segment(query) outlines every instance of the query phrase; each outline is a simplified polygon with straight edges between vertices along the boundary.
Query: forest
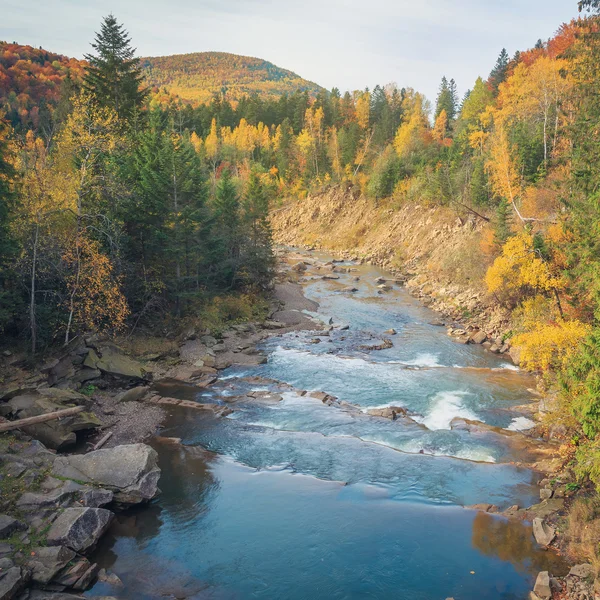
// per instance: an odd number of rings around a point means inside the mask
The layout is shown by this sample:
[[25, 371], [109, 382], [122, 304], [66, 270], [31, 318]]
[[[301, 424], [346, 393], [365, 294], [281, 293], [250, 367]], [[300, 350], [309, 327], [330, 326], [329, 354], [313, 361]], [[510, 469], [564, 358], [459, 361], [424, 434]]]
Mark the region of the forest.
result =
[[332, 185], [398, 206], [409, 200], [452, 207], [460, 214], [471, 214], [485, 223], [484, 241], [473, 251], [486, 269], [485, 282], [489, 296], [512, 311], [511, 344], [520, 348], [522, 366], [539, 374], [561, 400], [560, 416], [572, 434], [565, 441], [565, 452], [576, 460], [579, 474], [600, 483], [600, 46], [600, 1], [582, 0], [580, 18], [562, 26], [555, 36], [511, 57], [503, 50], [487, 78], [479, 77], [461, 99], [454, 80], [444, 77], [433, 105], [418, 91], [390, 84], [353, 92], [296, 90], [276, 95], [266, 93], [235, 96], [222, 89], [206, 101], [187, 102], [181, 89], [147, 85], [125, 29], [112, 16], [107, 17], [84, 63], [25, 47], [1, 44], [0, 94], [4, 112], [0, 134], [0, 329], [27, 343], [34, 354], [86, 331], [110, 331], [159, 326], [218, 303], [226, 311], [251, 310], [234, 304], [241, 294], [253, 308], [272, 282], [273, 258], [268, 220], [269, 207], [283, 198], [297, 198]]

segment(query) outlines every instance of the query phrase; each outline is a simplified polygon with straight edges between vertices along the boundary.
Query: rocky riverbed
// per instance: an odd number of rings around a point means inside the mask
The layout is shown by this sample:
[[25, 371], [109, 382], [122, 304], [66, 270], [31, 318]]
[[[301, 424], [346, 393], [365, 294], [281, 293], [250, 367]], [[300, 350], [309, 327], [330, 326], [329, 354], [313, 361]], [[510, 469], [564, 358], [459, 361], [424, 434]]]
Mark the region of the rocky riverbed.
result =
[[[234, 418], [241, 422], [257, 407], [295, 406], [294, 402], [320, 402], [337, 423], [350, 419], [365, 431], [387, 431], [379, 423], [400, 421], [408, 436], [398, 449], [431, 456], [455, 452], [476, 456], [482, 451], [466, 446], [461, 451], [439, 446], [430, 428], [437, 426], [432, 416], [400, 405], [369, 408], [321, 389], [313, 389], [258, 375], [244, 376], [244, 370], [260, 369], [267, 362], [269, 338], [306, 341], [322, 357], [342, 351], [350, 357], [396, 352], [400, 340], [397, 330], [389, 327], [373, 333], [353, 333], [355, 325], [317, 314], [319, 305], [303, 295], [303, 286], [320, 280], [345, 297], [359, 296], [363, 286], [353, 261], [335, 262], [311, 255], [287, 253], [275, 291], [269, 318], [263, 323], [238, 323], [216, 338], [206, 331], [186, 330], [167, 349], [130, 356], [116, 342], [94, 336], [75, 340], [64, 352], [34, 369], [28, 369], [22, 357], [8, 353], [2, 357], [6, 376], [0, 395], [0, 414], [9, 422], [80, 405], [84, 410], [72, 417], [35, 425], [0, 436], [3, 527], [1, 533], [0, 598], [73, 598], [98, 580], [119, 591], [119, 577], [87, 559], [111, 524], [114, 514], [152, 500], [158, 493], [159, 472], [155, 450], [141, 442], [157, 434], [172, 411], [189, 411], [215, 419]], [[459, 410], [446, 426], [460, 445], [478, 439], [500, 459], [545, 473], [560, 469], [555, 447], [529, 433], [462, 417]], [[479, 503], [468, 508], [504, 518], [532, 521], [534, 536], [541, 548], [550, 546], [556, 539], [555, 519], [570, 492], [557, 476], [542, 482], [541, 502], [527, 508]], [[447, 316], [430, 324], [431, 328], [446, 325], [452, 343], [482, 346], [491, 353], [508, 354], [510, 347], [475, 326], [465, 327]], [[548, 577], [554, 592], [592, 598], [588, 574], [582, 578], [580, 570], [561, 581]], [[384, 298], [404, 285], [404, 280], [382, 276], [369, 283], [375, 295]], [[515, 423], [530, 422], [535, 411], [530, 404], [508, 412]], [[407, 360], [402, 368], [418, 370], [431, 367]], [[545, 599], [543, 573], [534, 593]], [[178, 440], [162, 436], [160, 443], [179, 444]], [[242, 376], [221, 376], [233, 370]], [[384, 365], [375, 361], [370, 368], [379, 369]]]

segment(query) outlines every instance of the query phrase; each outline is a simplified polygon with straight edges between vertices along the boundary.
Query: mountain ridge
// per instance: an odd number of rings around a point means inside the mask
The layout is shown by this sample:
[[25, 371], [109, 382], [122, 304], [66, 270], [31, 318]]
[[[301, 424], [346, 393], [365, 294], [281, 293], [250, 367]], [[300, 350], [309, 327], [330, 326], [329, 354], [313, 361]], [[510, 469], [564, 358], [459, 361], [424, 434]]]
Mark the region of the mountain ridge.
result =
[[210, 101], [214, 95], [225, 91], [229, 99], [238, 100], [243, 96], [257, 94], [263, 97], [272, 98], [296, 91], [306, 91], [315, 96], [322, 88], [317, 84], [303, 78], [294, 72], [280, 67], [265, 59], [226, 52], [207, 51], [154, 57], [141, 57], [140, 63], [145, 72], [147, 82], [151, 87], [165, 88], [171, 93], [185, 100], [200, 102]]

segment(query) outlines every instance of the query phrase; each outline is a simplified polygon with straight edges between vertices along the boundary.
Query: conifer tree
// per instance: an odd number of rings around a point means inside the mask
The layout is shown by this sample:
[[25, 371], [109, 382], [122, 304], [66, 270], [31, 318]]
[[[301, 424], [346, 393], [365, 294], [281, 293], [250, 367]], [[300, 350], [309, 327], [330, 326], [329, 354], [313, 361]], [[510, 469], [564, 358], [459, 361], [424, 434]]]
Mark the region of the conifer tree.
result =
[[92, 46], [97, 54], [86, 54], [85, 57], [89, 62], [84, 81], [85, 86], [94, 96], [100, 105], [112, 108], [120, 118], [131, 119], [143, 104], [149, 90], [142, 89], [143, 74], [139, 64], [139, 59], [135, 57], [135, 50], [131, 45], [131, 39], [123, 25], [118, 23], [115, 17], [110, 13], [104, 20]]
[[245, 196], [243, 202], [243, 215], [246, 228], [246, 242], [243, 260], [243, 265], [249, 284], [260, 290], [266, 290], [273, 278], [275, 265], [274, 256], [272, 250], [272, 234], [268, 218], [269, 204], [267, 192], [258, 172], [252, 172], [249, 179]]
[[220, 257], [215, 260], [218, 264], [216, 268], [220, 275], [221, 284], [233, 288], [238, 282], [238, 270], [239, 266], [241, 237], [240, 232], [240, 199], [236, 185], [229, 170], [224, 169], [217, 184], [213, 206], [214, 212], [216, 247]]
[[492, 70], [488, 79], [488, 84], [493, 93], [497, 95], [500, 84], [504, 82], [507, 76], [509, 62], [510, 62], [509, 56], [505, 48], [503, 48], [499, 56], [493, 69]]
[[449, 80], [444, 76], [441, 82], [437, 99], [435, 115], [436, 119], [445, 109], [449, 124], [456, 118], [458, 107], [457, 87], [454, 79]]

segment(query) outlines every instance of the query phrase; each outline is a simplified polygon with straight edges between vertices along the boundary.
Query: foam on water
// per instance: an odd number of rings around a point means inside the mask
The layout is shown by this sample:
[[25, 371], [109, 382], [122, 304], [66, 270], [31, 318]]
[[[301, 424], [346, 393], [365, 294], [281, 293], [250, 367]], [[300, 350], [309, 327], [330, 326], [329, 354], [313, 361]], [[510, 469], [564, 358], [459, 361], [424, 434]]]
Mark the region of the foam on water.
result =
[[455, 391], [445, 392], [438, 392], [434, 397], [431, 407], [424, 417], [415, 417], [415, 420], [421, 423], [431, 430], [451, 429], [450, 424], [453, 419], [458, 417], [471, 420], [478, 420], [478, 416], [468, 408], [464, 406], [463, 399], [470, 393], [462, 391]]
[[407, 366], [428, 368], [443, 367], [439, 362], [439, 356], [431, 353], [419, 353], [414, 360], [408, 361], [401, 363]]

